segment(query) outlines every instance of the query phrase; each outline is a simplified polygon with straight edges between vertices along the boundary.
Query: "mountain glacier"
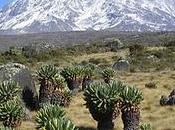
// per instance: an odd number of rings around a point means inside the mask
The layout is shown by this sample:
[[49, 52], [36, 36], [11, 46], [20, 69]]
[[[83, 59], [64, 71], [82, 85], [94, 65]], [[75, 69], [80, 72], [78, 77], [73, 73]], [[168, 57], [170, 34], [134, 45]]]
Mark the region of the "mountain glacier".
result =
[[33, 32], [44, 32], [67, 31], [73, 31], [96, 30], [102, 30], [125, 31], [175, 31], [175, 0], [15, 0], [0, 10], [0, 31], [8, 31], [24, 33]]

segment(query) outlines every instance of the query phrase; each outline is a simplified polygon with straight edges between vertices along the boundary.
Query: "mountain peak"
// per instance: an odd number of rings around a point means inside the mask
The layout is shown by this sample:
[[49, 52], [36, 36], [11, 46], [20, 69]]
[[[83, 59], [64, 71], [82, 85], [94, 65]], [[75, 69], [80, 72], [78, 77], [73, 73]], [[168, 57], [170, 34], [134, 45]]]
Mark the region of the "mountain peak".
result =
[[90, 29], [97, 30], [103, 30], [107, 29], [119, 31], [175, 31], [175, 0], [112, 0], [16, 0], [4, 8], [0, 13], [0, 30], [6, 30], [20, 32], [44, 32], [63, 31], [86, 30]]

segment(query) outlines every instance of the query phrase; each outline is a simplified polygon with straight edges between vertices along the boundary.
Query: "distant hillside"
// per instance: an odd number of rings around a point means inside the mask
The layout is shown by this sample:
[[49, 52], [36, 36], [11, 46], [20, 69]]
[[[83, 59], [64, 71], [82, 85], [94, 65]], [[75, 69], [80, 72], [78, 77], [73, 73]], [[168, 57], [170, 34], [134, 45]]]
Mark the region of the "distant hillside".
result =
[[138, 43], [138, 44], [147, 45], [158, 45], [166, 43], [174, 43], [175, 45], [175, 32], [168, 32], [150, 33], [146, 33], [126, 32], [122, 32], [102, 31], [90, 31], [88, 32], [68, 32], [48, 33], [41, 33], [33, 34], [13, 35], [0, 35], [0, 49], [1, 51], [6, 50], [11, 46], [19, 47], [26, 46], [33, 44], [37, 44], [40, 46], [47, 45], [45, 46], [56, 47], [62, 47], [71, 46], [77, 44], [88, 44], [96, 42], [101, 42], [105, 41], [106, 38], [115, 38], [120, 39], [123, 43], [128, 45]]

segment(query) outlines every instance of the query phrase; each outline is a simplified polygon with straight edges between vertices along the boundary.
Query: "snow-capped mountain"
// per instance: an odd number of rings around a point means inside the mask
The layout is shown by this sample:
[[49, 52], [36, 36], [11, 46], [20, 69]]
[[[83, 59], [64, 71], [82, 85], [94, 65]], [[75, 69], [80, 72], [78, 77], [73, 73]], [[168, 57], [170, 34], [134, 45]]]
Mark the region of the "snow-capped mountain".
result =
[[0, 13], [0, 30], [16, 32], [42, 32], [65, 31], [90, 30], [103, 30], [105, 29], [119, 31], [175, 31], [175, 0], [16, 0], [11, 3], [3, 8]]

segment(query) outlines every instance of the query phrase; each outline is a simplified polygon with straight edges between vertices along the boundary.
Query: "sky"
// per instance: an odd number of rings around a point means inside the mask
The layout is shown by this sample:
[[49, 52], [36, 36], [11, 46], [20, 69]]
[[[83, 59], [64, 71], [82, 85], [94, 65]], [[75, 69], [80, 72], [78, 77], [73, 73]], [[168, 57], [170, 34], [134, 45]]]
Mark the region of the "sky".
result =
[[0, 0], [0, 8], [1, 8], [9, 2], [13, 0]]

